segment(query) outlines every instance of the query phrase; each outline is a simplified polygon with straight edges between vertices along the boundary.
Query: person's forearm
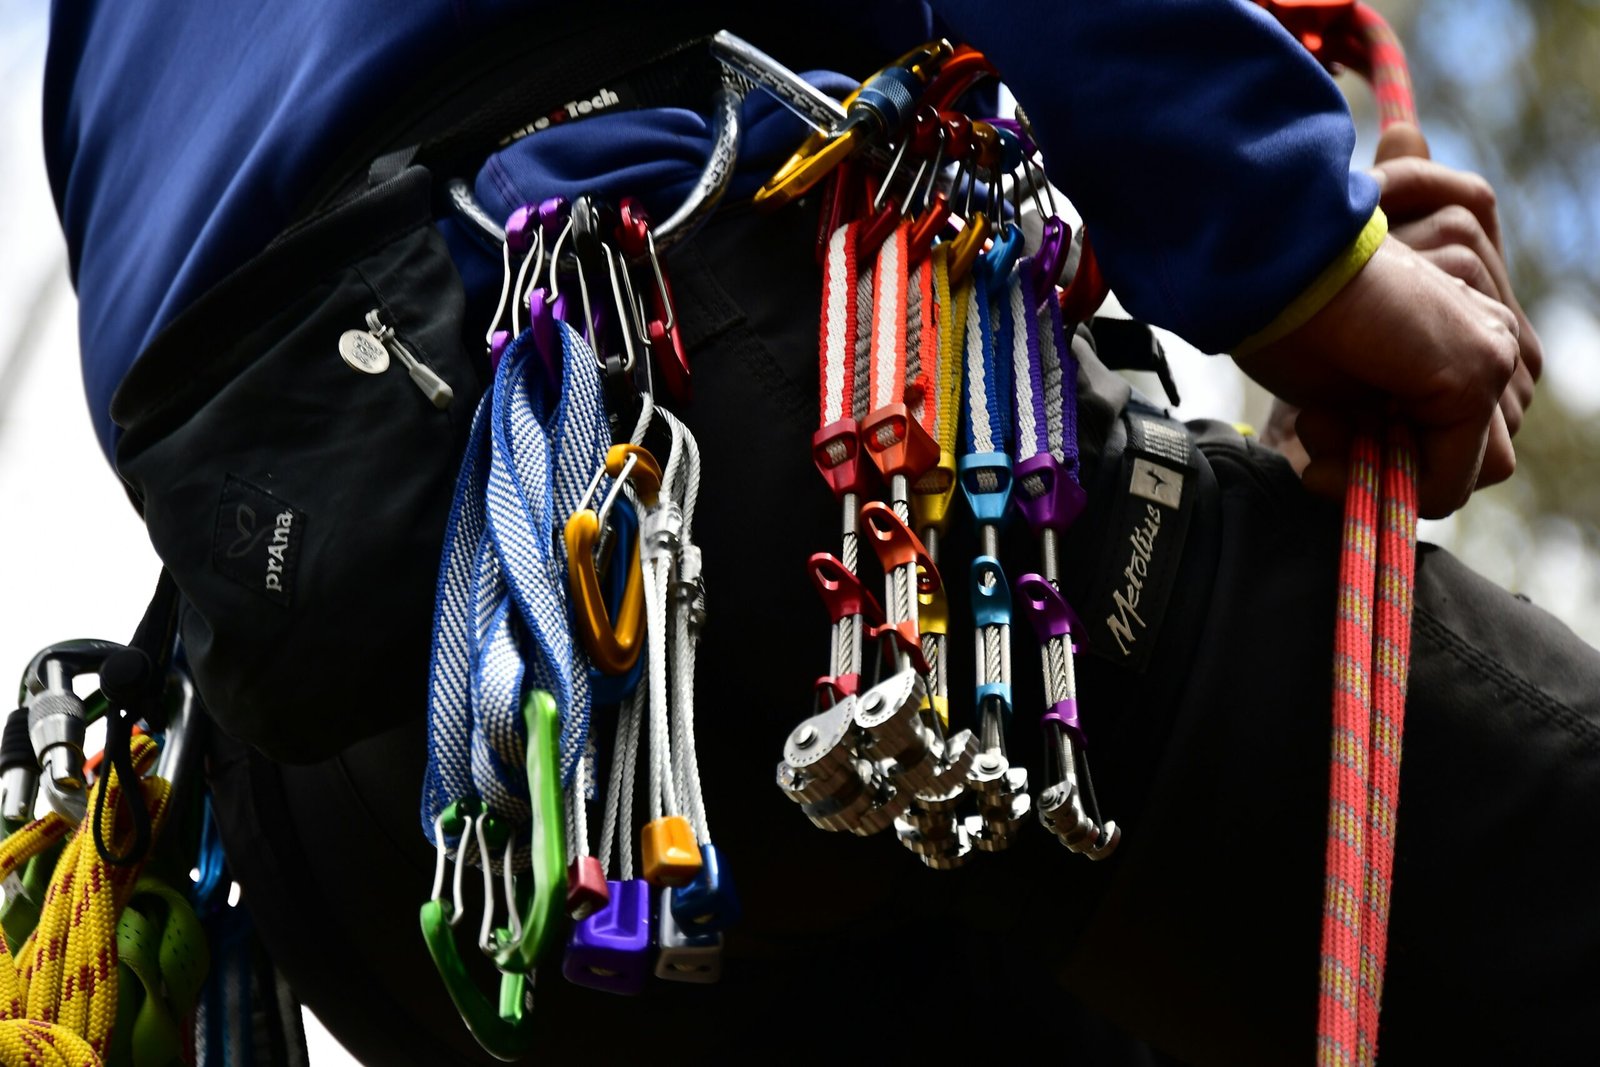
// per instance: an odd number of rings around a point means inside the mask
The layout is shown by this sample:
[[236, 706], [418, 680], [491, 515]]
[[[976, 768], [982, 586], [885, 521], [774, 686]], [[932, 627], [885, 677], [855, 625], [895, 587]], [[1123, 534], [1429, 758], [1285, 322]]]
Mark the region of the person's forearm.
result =
[[1359, 240], [1373, 221], [1378, 189], [1368, 176], [1348, 169], [1355, 135], [1346, 104], [1330, 78], [1267, 14], [1245, 0], [1065, 0], [1022, 0], [997, 8], [980, 0], [933, 0], [932, 6], [957, 34], [989, 55], [1028, 112], [1052, 175], [1083, 214], [1106, 276], [1131, 314], [1174, 330], [1205, 350], [1222, 351], [1270, 327], [1285, 310], [1307, 318], [1360, 267], [1377, 242]]

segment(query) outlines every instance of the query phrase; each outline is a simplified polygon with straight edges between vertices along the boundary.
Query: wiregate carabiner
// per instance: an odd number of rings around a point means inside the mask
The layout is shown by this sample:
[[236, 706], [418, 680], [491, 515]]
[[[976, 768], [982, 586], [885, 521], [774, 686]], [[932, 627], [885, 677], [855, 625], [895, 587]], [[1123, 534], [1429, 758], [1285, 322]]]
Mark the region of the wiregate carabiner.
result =
[[[531, 995], [525, 974], [502, 973], [497, 1005], [491, 1005], [474, 984], [457, 949], [453, 929], [462, 919], [461, 873], [466, 849], [480, 806], [470, 799], [450, 804], [435, 817], [436, 866], [431, 898], [421, 906], [419, 919], [424, 941], [445, 988], [462, 1020], [482, 1047], [498, 1059], [509, 1061], [518, 1059], [532, 1048], [537, 1034], [532, 1024]], [[444, 879], [448, 861], [447, 837], [459, 834], [452, 897], [444, 897]]]
[[616, 238], [622, 254], [630, 260], [647, 259], [655, 283], [650, 296], [651, 311], [645, 332], [645, 339], [655, 359], [656, 369], [672, 398], [683, 405], [691, 400], [691, 372], [677, 321], [671, 287], [661, 263], [649, 217], [641, 201], [633, 197], [624, 197], [620, 204]]
[[940, 110], [947, 109], [986, 77], [999, 77], [996, 68], [980, 51], [968, 45], [960, 45], [940, 64], [938, 72], [923, 94], [924, 102]]
[[72, 690], [72, 679], [81, 674], [97, 674], [108, 656], [125, 647], [112, 641], [80, 639], [53, 644], [36, 654], [24, 672], [23, 688], [28, 696], [28, 734], [41, 771], [38, 782], [50, 807], [76, 825], [82, 823], [87, 811], [87, 788], [84, 771], [87, 714], [84, 702]]
[[[596, 568], [595, 554], [606, 516], [626, 483], [631, 483], [650, 507], [655, 506], [661, 486], [661, 468], [652, 455], [642, 447], [626, 444], [611, 446], [603, 467], [597, 472], [575, 512], [567, 521], [564, 530], [569, 582], [580, 640], [596, 666], [609, 674], [627, 674], [637, 662], [643, 646], [645, 623], [643, 579], [637, 548], [621, 564], [628, 568], [620, 609], [614, 617], [609, 611]], [[589, 506], [601, 480], [607, 474], [615, 480], [598, 512]]]

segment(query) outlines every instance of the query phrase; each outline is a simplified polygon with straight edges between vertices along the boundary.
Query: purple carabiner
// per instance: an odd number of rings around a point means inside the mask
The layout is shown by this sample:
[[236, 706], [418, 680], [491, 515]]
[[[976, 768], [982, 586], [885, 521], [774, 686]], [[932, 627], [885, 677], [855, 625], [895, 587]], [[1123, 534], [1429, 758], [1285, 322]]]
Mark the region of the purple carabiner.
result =
[[523, 204], [516, 209], [507, 220], [505, 225], [506, 243], [513, 253], [520, 255], [527, 253], [531, 247], [540, 222], [537, 208], [530, 204]]
[[1033, 301], [1035, 308], [1041, 306], [1046, 299], [1054, 295], [1055, 287], [1070, 247], [1071, 235], [1065, 223], [1058, 216], [1051, 216], [1044, 224], [1040, 245], [1034, 257], [1035, 265]]
[[566, 319], [567, 301], [565, 294], [559, 294], [553, 303], [546, 299], [546, 291], [542, 288], [535, 288], [530, 295], [530, 320], [529, 325], [539, 361], [544, 373], [544, 380], [554, 396], [559, 390], [563, 375], [564, 353], [556, 322]]

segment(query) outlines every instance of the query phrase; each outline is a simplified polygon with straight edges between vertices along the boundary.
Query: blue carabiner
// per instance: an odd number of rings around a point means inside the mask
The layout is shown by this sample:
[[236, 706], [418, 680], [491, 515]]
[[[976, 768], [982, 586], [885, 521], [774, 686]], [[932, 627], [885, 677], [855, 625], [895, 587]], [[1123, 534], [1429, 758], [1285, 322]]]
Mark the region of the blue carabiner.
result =
[[[612, 564], [607, 567], [601, 580], [608, 618], [618, 618], [621, 612], [628, 571], [625, 561], [638, 551], [639, 520], [636, 509], [626, 495], [618, 495], [609, 515], [612, 540], [611, 554]], [[618, 705], [635, 691], [643, 674], [647, 656], [642, 650], [649, 640], [646, 635], [641, 642], [641, 652], [630, 669], [619, 676], [608, 674], [591, 664], [588, 671], [593, 702], [596, 706]]]

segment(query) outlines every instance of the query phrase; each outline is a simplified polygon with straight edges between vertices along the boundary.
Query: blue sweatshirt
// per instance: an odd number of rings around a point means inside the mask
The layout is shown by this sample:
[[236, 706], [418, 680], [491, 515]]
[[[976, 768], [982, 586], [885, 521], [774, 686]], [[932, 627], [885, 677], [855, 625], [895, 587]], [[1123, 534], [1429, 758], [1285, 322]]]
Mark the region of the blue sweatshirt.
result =
[[[1028, 109], [1053, 177], [1080, 210], [1095, 240], [1106, 276], [1132, 314], [1172, 329], [1206, 350], [1222, 350], [1265, 328], [1315, 282], [1359, 269], [1361, 238], [1375, 218], [1376, 183], [1349, 168], [1354, 135], [1346, 104], [1331, 80], [1262, 10], [1246, 0], [1019, 0], [1001, 6], [979, 0], [887, 4], [871, 18], [888, 57], [929, 37], [929, 7], [957, 38], [984, 50]], [[79, 326], [85, 389], [103, 449], [112, 452], [111, 395], [131, 364], [162, 327], [279, 232], [349, 138], [417, 74], [539, 8], [529, 0], [396, 0], [379, 6], [350, 0], [283, 0], [271, 5], [175, 0], [75, 0], [54, 5], [46, 74], [44, 127], [46, 159], [80, 301]], [[517, 202], [585, 189], [645, 194], [688, 185], [710, 138], [704, 121], [689, 112], [633, 111], [550, 129], [530, 139], [496, 193], [479, 182], [492, 213], [504, 215]], [[761, 132], [741, 161], [746, 192], [801, 133], [768, 104], [751, 101]], [[852, 5], [823, 0], [815, 17], [842, 18]]]

